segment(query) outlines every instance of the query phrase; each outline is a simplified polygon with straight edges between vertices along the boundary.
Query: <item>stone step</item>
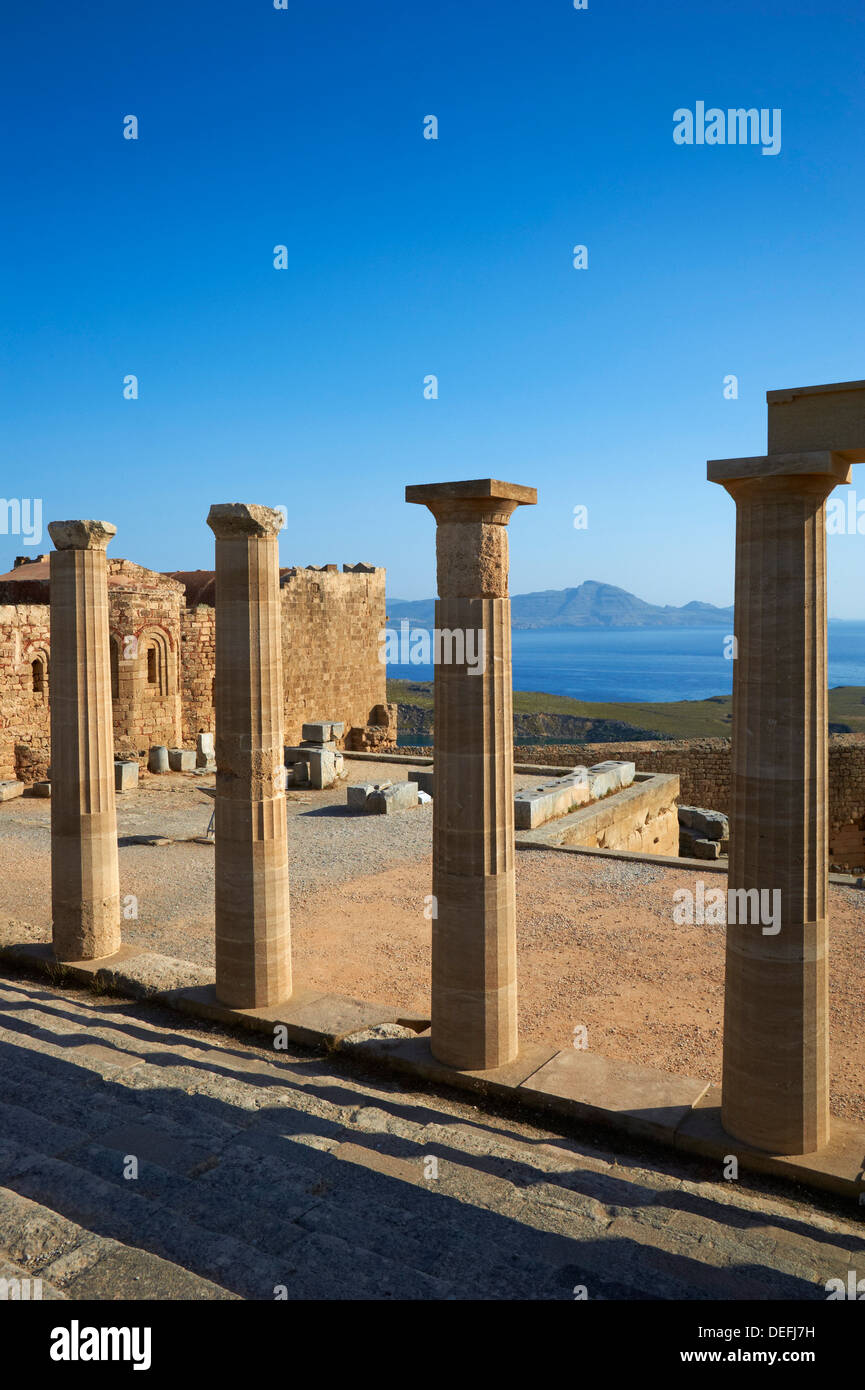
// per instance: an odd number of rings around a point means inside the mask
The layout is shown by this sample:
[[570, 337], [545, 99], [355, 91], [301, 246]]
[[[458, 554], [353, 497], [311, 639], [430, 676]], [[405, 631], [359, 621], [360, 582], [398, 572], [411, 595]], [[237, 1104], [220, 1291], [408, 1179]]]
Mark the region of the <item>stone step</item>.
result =
[[19, 1281], [18, 1289], [6, 1290], [6, 1298], [20, 1296], [20, 1280], [30, 1279], [30, 1297], [34, 1298], [34, 1280], [40, 1280], [39, 1299], [141, 1299], [156, 1298], [221, 1300], [235, 1297], [228, 1290], [150, 1252], [100, 1234], [61, 1214], [50, 1206], [9, 1188], [0, 1187], [0, 1228], [3, 1232], [3, 1247], [0, 1251], [0, 1278]]
[[[64, 1126], [47, 1124], [47, 1142], [64, 1151], [63, 1163], [111, 1186], [125, 1207], [130, 1184], [123, 1177], [124, 1150], [149, 1147], [163, 1162], [141, 1155], [134, 1195], [157, 1205], [172, 1226], [182, 1221], [226, 1237], [239, 1229], [255, 1251], [285, 1260], [289, 1250], [307, 1282], [333, 1297], [320, 1265], [337, 1252], [352, 1264], [360, 1288], [372, 1270], [404, 1298], [413, 1286], [421, 1297], [454, 1296], [492, 1298], [561, 1296], [563, 1250], [578, 1230], [587, 1238], [604, 1230], [592, 1211], [599, 1204], [578, 1194], [559, 1194], [559, 1207], [566, 1210], [567, 1232], [545, 1229], [539, 1207], [533, 1225], [524, 1202], [518, 1223], [503, 1220], [491, 1208], [519, 1201], [521, 1147], [511, 1147], [502, 1160], [456, 1152], [441, 1161], [437, 1180], [423, 1180], [425, 1152], [441, 1152], [443, 1130], [418, 1126], [413, 1141], [398, 1135], [361, 1148], [356, 1131], [343, 1142], [314, 1135], [314, 1146], [282, 1131], [303, 1126], [303, 1117], [264, 1115], [230, 1142], [214, 1165], [193, 1179], [183, 1174], [191, 1155], [183, 1149], [182, 1134], [165, 1134], [166, 1117], [147, 1117], [163, 1131], [133, 1126], [102, 1135], [120, 1148], [80, 1139], [68, 1149], [69, 1131]], [[213, 1271], [189, 1246], [155, 1246], [186, 1264], [196, 1257], [198, 1273]], [[37, 1164], [38, 1194], [47, 1200], [45, 1169]], [[247, 1297], [263, 1297], [260, 1284], [239, 1290]], [[139, 1215], [131, 1213], [129, 1230], [141, 1230]], [[309, 1252], [293, 1252], [300, 1241], [312, 1242]], [[19, 1160], [18, 1170], [35, 1161], [32, 1153]], [[110, 1226], [111, 1234], [127, 1235], [127, 1228]], [[3, 1120], [9, 1134], [12, 1106]], [[103, 1201], [89, 1217], [111, 1206]], [[26, 1170], [17, 1185], [31, 1180]]]
[[[122, 1172], [125, 1153], [135, 1152], [139, 1162], [136, 1196], [178, 1211], [183, 1220], [223, 1235], [242, 1229], [245, 1240], [264, 1254], [281, 1255], [298, 1241], [312, 1238], [337, 1241], [350, 1229], [354, 1264], [358, 1263], [358, 1246], [366, 1253], [362, 1260], [389, 1266], [398, 1251], [401, 1268], [397, 1287], [419, 1280], [426, 1296], [440, 1296], [442, 1270], [471, 1272], [461, 1296], [497, 1297], [506, 1286], [532, 1298], [546, 1269], [544, 1258], [532, 1252], [547, 1238], [514, 1228], [507, 1250], [489, 1258], [503, 1241], [488, 1228], [501, 1226], [500, 1219], [470, 1205], [487, 1199], [502, 1180], [479, 1172], [472, 1173], [471, 1202], [460, 1209], [441, 1198], [457, 1196], [468, 1170], [456, 1153], [438, 1183], [423, 1183], [422, 1126], [417, 1127], [416, 1143], [396, 1136], [390, 1146], [394, 1153], [343, 1142], [352, 1136], [343, 1123], [349, 1108], [333, 1106], [330, 1124], [321, 1114], [321, 1102], [294, 1086], [290, 1103], [254, 1114], [247, 1128], [226, 1126], [219, 1155], [213, 1154], [213, 1114], [207, 1118], [200, 1138], [210, 1144], [211, 1166], [204, 1146], [197, 1148], [194, 1115], [197, 1097], [178, 1096], [181, 1113], [176, 1121], [147, 1114], [148, 1094], [124, 1088], [127, 1104], [107, 1104], [85, 1075], [82, 1095], [50, 1078], [52, 1061], [43, 1038], [39, 1054], [20, 1053], [7, 1095], [23, 1103], [0, 1112], [5, 1133], [112, 1185], [126, 1197], [130, 1187]], [[55, 1122], [27, 1113], [30, 1097], [42, 1106], [49, 1100]], [[268, 1077], [285, 1070], [253, 1055], [250, 1061]], [[319, 1113], [313, 1117], [293, 1108], [314, 1099]], [[377, 1196], [388, 1173], [393, 1177], [386, 1203]], [[94, 1045], [106, 1040], [111, 1028], [93, 1030]], [[68, 1119], [71, 1101], [79, 1131], [57, 1121]], [[217, 1053], [220, 1065], [237, 1064], [230, 1054]], [[429, 1240], [429, 1222], [436, 1222], [436, 1240]], [[190, 1178], [197, 1161], [206, 1170]]]

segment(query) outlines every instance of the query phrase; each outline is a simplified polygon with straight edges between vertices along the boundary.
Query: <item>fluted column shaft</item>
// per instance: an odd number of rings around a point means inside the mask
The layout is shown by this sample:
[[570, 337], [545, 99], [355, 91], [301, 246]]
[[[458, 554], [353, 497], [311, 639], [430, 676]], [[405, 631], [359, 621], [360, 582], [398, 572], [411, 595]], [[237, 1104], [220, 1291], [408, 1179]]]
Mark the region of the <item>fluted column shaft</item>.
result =
[[[433, 889], [436, 911], [432, 924], [431, 1049], [439, 1061], [463, 1069], [488, 1069], [511, 1061], [518, 1053], [514, 852], [512, 679], [507, 522], [520, 501], [535, 502], [534, 490], [488, 481], [486, 496], [482, 485], [456, 484], [407, 489], [407, 499], [426, 502], [437, 521], [438, 599], [436, 605], [437, 652], [434, 688], [435, 746], [435, 785], [433, 819]], [[468, 489], [469, 495], [452, 495], [447, 488]]]
[[215, 953], [217, 998], [233, 1008], [260, 1007], [286, 1000], [291, 994], [290, 926], [283, 732], [283, 693], [278, 543], [281, 515], [268, 508], [243, 504], [212, 506], [207, 520], [216, 535], [215, 746], [217, 765], [215, 815]]
[[738, 659], [734, 663], [731, 832], [729, 888], [779, 893], [780, 923], [727, 921], [722, 1121], [728, 1133], [756, 1147], [780, 1153], [806, 1153], [822, 1147], [829, 1137], [827, 945], [827, 737], [825, 500], [838, 478], [820, 475], [779, 475], [724, 482], [737, 504], [735, 618]]
[[116, 528], [102, 521], [51, 522], [48, 528], [56, 547], [50, 558], [51, 683], [50, 688], [51, 759], [51, 862], [53, 945], [56, 958], [66, 961], [96, 959], [115, 953], [120, 947], [119, 877], [115, 801], [106, 547]]

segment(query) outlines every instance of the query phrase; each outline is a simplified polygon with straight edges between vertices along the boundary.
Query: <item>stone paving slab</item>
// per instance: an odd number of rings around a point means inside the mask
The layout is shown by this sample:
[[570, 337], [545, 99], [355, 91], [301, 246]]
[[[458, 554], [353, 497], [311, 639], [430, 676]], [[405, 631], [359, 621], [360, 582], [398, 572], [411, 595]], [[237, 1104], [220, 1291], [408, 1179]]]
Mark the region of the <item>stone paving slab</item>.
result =
[[708, 1082], [676, 1076], [619, 1060], [611, 1060], [586, 1050], [558, 1051], [545, 1065], [520, 1084], [520, 1090], [536, 1103], [541, 1102], [560, 1112], [592, 1122], [611, 1123], [628, 1132], [668, 1142], [673, 1142], [677, 1130], [708, 1087]]

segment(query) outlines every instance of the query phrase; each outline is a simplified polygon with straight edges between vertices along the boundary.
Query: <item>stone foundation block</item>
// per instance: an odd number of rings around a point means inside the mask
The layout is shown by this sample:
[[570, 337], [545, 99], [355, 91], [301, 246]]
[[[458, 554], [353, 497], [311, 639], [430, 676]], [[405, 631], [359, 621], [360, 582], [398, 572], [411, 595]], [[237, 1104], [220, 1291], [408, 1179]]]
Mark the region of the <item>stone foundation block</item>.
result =
[[679, 850], [680, 856], [709, 860], [719, 859], [721, 842], [698, 834], [683, 828], [680, 823], [679, 838]]
[[606, 761], [588, 768], [588, 778], [591, 798], [599, 799], [611, 792], [633, 784], [635, 773], [635, 763], [627, 761]]
[[336, 780], [335, 754], [331, 751], [326, 749], [309, 748], [304, 750], [305, 757], [308, 762], [310, 786], [317, 789], [326, 789], [332, 787]]
[[415, 783], [407, 781], [394, 784], [381, 790], [370, 793], [367, 799], [367, 810], [374, 814], [392, 814], [417, 807], [418, 801], [418, 790]]
[[431, 798], [434, 794], [434, 769], [413, 769], [408, 772], [408, 780], [416, 784], [419, 791], [426, 793]]
[[695, 832], [704, 838], [720, 840], [729, 839], [729, 825], [728, 818], [722, 813], [699, 807], [679, 805], [678, 810], [679, 825], [686, 829]]
[[533, 829], [555, 818], [566, 815], [590, 799], [591, 793], [587, 770], [583, 767], [577, 767], [568, 775], [550, 780], [535, 788], [524, 789], [516, 793], [514, 799], [514, 817], [516, 829]]
[[170, 770], [177, 772], [181, 772], [194, 771], [196, 766], [196, 754], [194, 750], [176, 749], [170, 749], [168, 752]]
[[152, 773], [167, 773], [170, 769], [169, 750], [164, 746], [153, 746], [150, 750], [148, 760], [148, 770]]
[[316, 721], [302, 724], [301, 741], [310, 741], [314, 743], [321, 744], [331, 741], [333, 737], [333, 726], [331, 722]]
[[0, 782], [0, 802], [14, 799], [22, 795], [24, 790], [24, 783], [16, 780], [4, 780]]
[[365, 811], [367, 799], [370, 793], [375, 789], [374, 784], [366, 783], [362, 784], [349, 785], [346, 790], [347, 800], [347, 805], [349, 809]]
[[199, 733], [197, 737], [196, 756], [196, 764], [198, 768], [215, 769], [215, 737], [213, 733]]
[[115, 790], [122, 792], [137, 788], [139, 779], [139, 767], [138, 762], [114, 760], [114, 778]]

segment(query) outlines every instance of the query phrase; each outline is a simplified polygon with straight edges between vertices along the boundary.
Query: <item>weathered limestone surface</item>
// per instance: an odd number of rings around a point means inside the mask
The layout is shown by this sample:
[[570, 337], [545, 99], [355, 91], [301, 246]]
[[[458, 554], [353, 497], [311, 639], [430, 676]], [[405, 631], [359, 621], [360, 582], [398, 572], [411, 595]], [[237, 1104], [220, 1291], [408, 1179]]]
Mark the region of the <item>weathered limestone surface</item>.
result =
[[292, 991], [283, 726], [282, 644], [280, 620], [278, 546], [281, 513], [252, 504], [225, 504], [212, 506], [207, 520], [216, 537], [216, 758], [215, 839], [216, 993], [222, 1003], [243, 1009], [285, 1001]]
[[112, 524], [96, 521], [50, 522], [48, 529], [57, 549], [50, 554], [50, 584], [53, 677], [50, 707], [52, 760], [51, 821], [53, 944], [58, 960], [94, 959], [114, 953], [120, 946], [119, 877], [115, 805], [106, 546], [116, 531]]
[[438, 1060], [460, 1069], [485, 1069], [509, 1063], [518, 1052], [514, 866], [512, 681], [507, 524], [517, 505], [536, 502], [536, 490], [487, 479], [406, 488], [406, 501], [427, 505], [437, 521], [438, 598], [436, 605], [435, 627], [483, 637], [484, 669], [472, 675], [467, 663], [435, 664], [436, 790], [433, 805], [433, 889], [437, 913], [432, 923], [431, 1047]]
[[728, 923], [725, 1001], [723, 1123], [730, 1134], [756, 1147], [778, 1153], [808, 1153], [828, 1143], [827, 822], [827, 741], [825, 501], [837, 481], [849, 479], [849, 465], [831, 451], [779, 455], [711, 462], [708, 478], [722, 483], [737, 505], [735, 622], [739, 653], [734, 665], [730, 888], [780, 891], [781, 929], [765, 935], [761, 926]]
[[598, 802], [582, 806], [573, 812], [534, 829], [520, 831], [520, 843], [538, 843], [590, 849], [603, 849], [657, 855], [676, 856], [679, 851], [679, 831], [676, 805], [679, 789], [679, 778], [672, 774], [638, 774], [633, 784]]
[[800, 388], [792, 388], [767, 392], [768, 414], [768, 453], [777, 454], [797, 450], [832, 450], [843, 454], [846, 462], [863, 462], [865, 457], [865, 381], [853, 381]]
[[366, 800], [366, 811], [375, 814], [393, 814], [397, 812], [413, 809], [418, 806], [418, 789], [416, 783], [409, 781], [402, 781], [384, 788], [371, 790]]

